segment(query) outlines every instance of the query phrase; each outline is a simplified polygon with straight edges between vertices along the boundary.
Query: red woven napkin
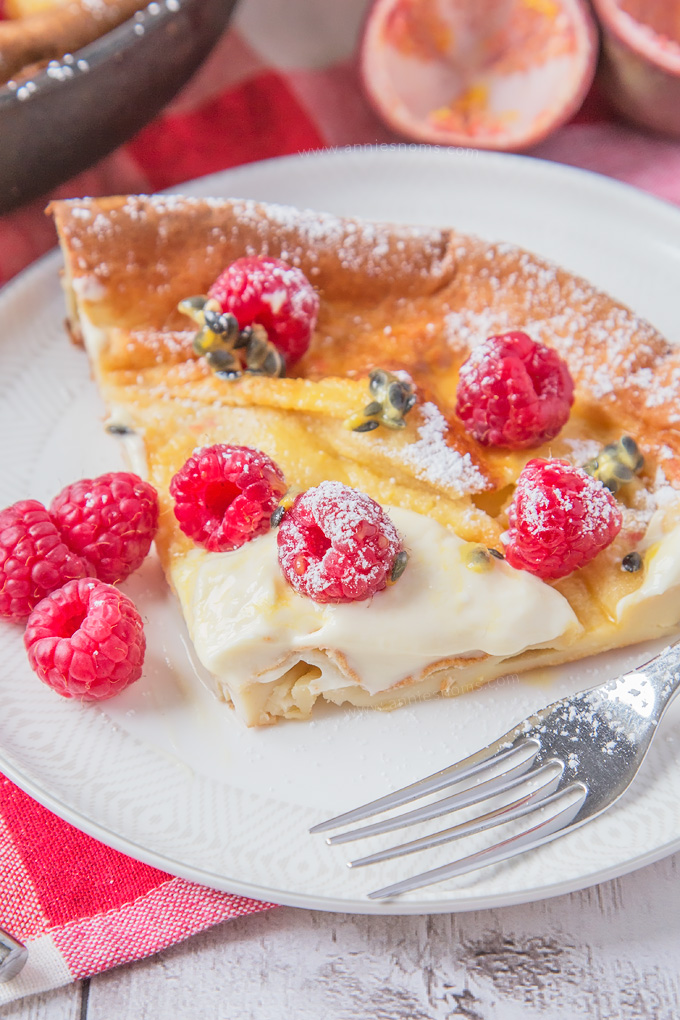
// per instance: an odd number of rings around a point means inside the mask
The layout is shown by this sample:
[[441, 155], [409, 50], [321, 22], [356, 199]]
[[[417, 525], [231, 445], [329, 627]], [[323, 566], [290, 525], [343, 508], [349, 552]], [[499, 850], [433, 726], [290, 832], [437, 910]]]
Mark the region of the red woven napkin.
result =
[[6, 778], [0, 775], [0, 925], [29, 946], [29, 962], [15, 979], [0, 986], [0, 1003], [54, 987], [153, 953], [217, 923], [274, 906], [206, 888], [168, 875], [117, 852], [76, 830], [30, 798]]
[[[290, 0], [285, 5], [270, 0], [243, 0], [234, 28], [225, 35], [196, 78], [162, 116], [101, 164], [54, 192], [61, 197], [158, 190], [210, 172], [259, 159], [317, 149], [401, 141], [379, 122], [363, 98], [356, 71], [355, 44], [366, 1]], [[207, 889], [167, 875], [107, 848], [58, 819], [0, 776], [0, 925], [31, 945], [29, 964], [16, 979], [0, 987], [0, 1002], [53, 987], [150, 954], [212, 924], [271, 906]], [[680, 144], [646, 135], [615, 120], [595, 89], [576, 118], [531, 154], [602, 172], [637, 185], [661, 197], [680, 203]], [[43, 214], [44, 199], [0, 219], [0, 282], [7, 280], [55, 243], [53, 228]]]

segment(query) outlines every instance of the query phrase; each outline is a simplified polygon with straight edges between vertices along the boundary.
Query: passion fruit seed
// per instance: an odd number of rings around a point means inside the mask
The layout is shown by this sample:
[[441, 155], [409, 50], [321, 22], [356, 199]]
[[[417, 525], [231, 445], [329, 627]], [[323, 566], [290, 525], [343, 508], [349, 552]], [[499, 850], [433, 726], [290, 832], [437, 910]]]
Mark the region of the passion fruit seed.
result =
[[408, 562], [408, 554], [405, 550], [401, 550], [396, 556], [393, 563], [388, 583], [393, 584], [401, 577], [405, 570]]
[[639, 571], [643, 565], [643, 561], [641, 556], [637, 551], [633, 551], [624, 556], [621, 563], [621, 569], [627, 572], [631, 572], [631, 573]]
[[629, 436], [623, 436], [619, 441], [604, 446], [600, 454], [583, 465], [583, 470], [600, 481], [615, 495], [622, 485], [631, 481], [644, 468], [644, 459], [635, 441]]
[[404, 417], [416, 402], [416, 396], [411, 385], [384, 369], [374, 369], [369, 376], [369, 393], [373, 399], [360, 411], [355, 412], [344, 421], [345, 428], [357, 432], [369, 432], [382, 425], [394, 429], [401, 429], [405, 426]]
[[252, 327], [248, 326], [243, 329], [244, 330], [239, 331], [238, 336], [234, 339], [233, 348], [237, 350], [245, 349], [252, 336], [253, 331]]
[[178, 310], [196, 322], [200, 327], [193, 340], [193, 350], [197, 354], [204, 357], [217, 376], [231, 381], [238, 378], [243, 372], [272, 377], [282, 377], [285, 373], [285, 362], [281, 353], [269, 340], [265, 328], [257, 324], [240, 329], [236, 317], [231, 313], [223, 313], [221, 304], [215, 299], [199, 295], [183, 299], [178, 305]]
[[178, 305], [178, 310], [183, 314], [187, 316], [201, 326], [204, 322], [204, 311], [206, 304], [209, 300], [206, 295], [199, 295], [197, 296], [189, 297], [181, 300]]
[[203, 356], [209, 351], [217, 348], [220, 342], [219, 338], [203, 325], [198, 331], [194, 337], [192, 346], [195, 354]]
[[369, 391], [376, 396], [376, 398], [380, 396], [384, 389], [388, 381], [388, 377], [390, 374], [386, 370], [380, 369], [373, 369], [369, 375]]
[[245, 328], [250, 331], [247, 336], [245, 347], [245, 358], [247, 371], [252, 374], [264, 375], [271, 377], [281, 377], [285, 375], [285, 361], [280, 351], [268, 340], [266, 330], [260, 325]]
[[376, 402], [382, 405], [381, 423], [392, 428], [403, 428], [405, 424], [404, 417], [416, 403], [416, 396], [410, 383], [401, 380], [393, 374], [381, 369], [374, 369], [369, 376], [369, 389]]
[[407, 397], [405, 390], [404, 384], [400, 382], [391, 383], [388, 389], [388, 400], [391, 407], [398, 412], [403, 413]]
[[462, 557], [466, 567], [471, 570], [478, 573], [485, 573], [493, 567], [492, 551], [480, 544], [472, 543], [467, 543], [462, 552]]
[[205, 356], [208, 363], [213, 370], [217, 372], [238, 372], [240, 365], [239, 361], [235, 357], [232, 352], [224, 348], [218, 348], [206, 352]]
[[205, 326], [213, 333], [235, 341], [237, 336], [240, 332], [239, 328], [238, 321], [234, 315], [229, 313], [218, 312], [208, 308], [204, 313], [204, 318]]
[[496, 559], [503, 561], [505, 558], [503, 554], [498, 550], [492, 547], [487, 548], [487, 550], [490, 555]]
[[286, 512], [286, 507], [279, 505], [272, 514], [270, 518], [270, 523], [272, 528], [275, 528], [279, 526], [283, 517]]
[[382, 405], [377, 401], [373, 401], [366, 406], [363, 411], [364, 415], [368, 416], [372, 416], [377, 415], [382, 411]]
[[286, 492], [279, 502], [279, 504], [272, 514], [270, 520], [271, 527], [274, 528], [278, 527], [287, 510], [292, 506], [299, 491], [294, 487]]
[[279, 501], [279, 504], [272, 514], [270, 520], [272, 528], [279, 526], [284, 515], [292, 506], [296, 498], [300, 493], [300, 489], [294, 486], [289, 488]]

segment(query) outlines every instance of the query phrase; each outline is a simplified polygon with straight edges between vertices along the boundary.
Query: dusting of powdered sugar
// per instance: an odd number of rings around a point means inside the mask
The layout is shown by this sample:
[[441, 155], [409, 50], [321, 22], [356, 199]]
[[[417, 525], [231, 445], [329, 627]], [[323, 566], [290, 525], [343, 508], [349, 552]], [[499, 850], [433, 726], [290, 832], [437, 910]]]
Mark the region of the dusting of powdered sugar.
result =
[[[680, 421], [680, 365], [673, 368], [662, 387], [659, 383], [658, 367], [666, 356], [667, 348], [653, 327], [623, 306], [615, 304], [585, 281], [569, 275], [555, 266], [509, 244], [496, 244], [484, 251], [485, 264], [475, 270], [475, 277], [487, 293], [483, 308], [451, 310], [444, 318], [446, 340], [455, 350], [472, 350], [490, 336], [514, 330], [526, 332], [531, 338], [554, 348], [567, 362], [575, 378], [588, 389], [594, 399], [612, 398], [619, 390], [633, 388], [641, 389], [646, 407], [665, 406], [669, 422]], [[455, 251], [462, 261], [466, 255], [465, 245]]]
[[445, 418], [434, 403], [426, 402], [420, 406], [421, 421], [417, 428], [418, 439], [400, 449], [399, 454], [401, 461], [412, 469], [416, 477], [437, 486], [454, 489], [458, 493], [480, 492], [489, 488], [489, 483], [474, 463], [469, 453], [462, 453], [446, 443], [449, 428]]
[[513, 328], [522, 329], [532, 335], [529, 324], [520, 327], [516, 322], [512, 320], [507, 309], [499, 309], [495, 310], [487, 308], [479, 312], [465, 308], [460, 310], [451, 312], [446, 315], [444, 321], [445, 335], [453, 347], [472, 350], [485, 341], [491, 336], [508, 331]]
[[[642, 484], [635, 488], [631, 495], [631, 506], [619, 502], [619, 508], [623, 516], [623, 531], [639, 531], [645, 529], [656, 511], [678, 501], [680, 497], [680, 492], [669, 483], [661, 466], [658, 466], [651, 489]], [[565, 456], [575, 467], [582, 468], [585, 463], [598, 457], [602, 450], [601, 444], [595, 440], [566, 437], [561, 440], [567, 448]], [[669, 447], [664, 447], [666, 459], [675, 456]]]
[[[239, 224], [249, 226], [265, 240], [272, 235], [272, 227], [295, 234], [300, 240], [300, 245], [292, 251], [281, 250], [281, 258], [295, 264], [302, 253], [307, 260], [316, 261], [326, 253], [333, 253], [345, 270], [355, 270], [360, 267], [370, 275], [379, 275], [384, 272], [386, 259], [390, 256], [392, 244], [403, 254], [406, 249], [405, 241], [419, 241], [418, 254], [435, 255], [442, 238], [442, 232], [431, 228], [405, 227], [340, 218], [335, 215], [274, 204], [261, 205], [253, 200], [231, 200], [230, 205]], [[425, 275], [440, 272], [440, 264], [425, 259], [422, 266], [416, 267]]]
[[[291, 512], [284, 515], [278, 537], [279, 560], [289, 583], [302, 594], [328, 602], [328, 592], [333, 592], [332, 602], [337, 599], [338, 577], [336, 572], [339, 556], [351, 558], [353, 570], [369, 594], [384, 584], [385, 574], [403, 543], [392, 521], [380, 505], [364, 493], [346, 486], [338, 481], [326, 480], [305, 492], [297, 499]], [[309, 530], [322, 532], [330, 546], [320, 555]], [[298, 573], [297, 564], [301, 551], [306, 561], [303, 576]]]
[[567, 448], [565, 456], [574, 466], [581, 467], [589, 461], [595, 459], [600, 455], [602, 448], [601, 444], [597, 440], [566, 437], [562, 441]]
[[412, 377], [408, 371], [402, 369], [398, 369], [393, 373], [399, 381], [408, 385], [413, 386], [415, 385]]
[[[267, 255], [273, 240], [272, 253], [294, 266], [321, 262], [329, 253], [338, 259], [343, 269], [363, 272], [377, 278], [385, 272], [386, 262], [406, 274], [413, 272], [423, 277], [438, 276], [444, 271], [447, 232], [435, 228], [386, 224], [341, 218], [332, 214], [300, 209], [275, 203], [261, 203], [248, 199], [198, 198], [174, 195], [130, 195], [121, 206], [98, 214], [91, 230], [103, 240], [114, 226], [124, 230], [121, 220], [144, 221], [152, 211], [155, 217], [208, 209], [224, 215], [224, 225], [216, 225], [214, 237], [225, 242], [228, 233], [235, 239], [242, 231], [258, 238], [257, 245], [245, 245], [244, 255]], [[287, 234], [295, 238], [295, 244], [286, 245]], [[72, 212], [85, 206], [73, 203]], [[412, 257], [409, 256], [409, 241], [412, 247]], [[309, 270], [314, 275], [315, 265]]]
[[[543, 318], [537, 317], [522, 320], [521, 312], [512, 313], [506, 308], [485, 308], [481, 313], [468, 308], [448, 313], [445, 319], [446, 336], [453, 347], [473, 350], [492, 336], [514, 330], [525, 332], [534, 340], [556, 349], [569, 365], [573, 374], [582, 378], [595, 400], [614, 393], [624, 378], [630, 384], [647, 388], [653, 377], [652, 370], [646, 367], [636, 370], [635, 361], [646, 348], [633, 342], [636, 323], [632, 314], [621, 308], [612, 307], [603, 319], [597, 319], [584, 311], [566, 310]], [[680, 368], [677, 377], [664, 391], [657, 388], [649, 392], [646, 401], [648, 407], [664, 403], [680, 390]], [[583, 344], [586, 338], [594, 353]], [[671, 420], [680, 420], [680, 415], [673, 414]]]
[[[672, 369], [665, 385], [661, 386], [650, 368], [641, 368], [631, 376], [631, 383], [647, 391], [645, 402], [646, 406], [652, 408], [667, 405], [677, 405], [680, 388], [680, 364]], [[677, 409], [672, 412], [669, 407], [667, 419], [668, 423], [680, 421], [680, 413]]]
[[574, 507], [573, 497], [576, 496], [578, 502], [579, 526], [582, 534], [598, 536], [610, 530], [620, 512], [618, 507], [601, 481], [578, 470], [585, 483], [577, 492], [562, 489], [559, 485], [551, 486], [549, 492], [541, 485], [518, 482], [521, 489], [521, 507], [522, 529], [529, 530], [531, 534], [538, 535], [547, 532], [552, 534], [555, 527], [555, 503], [568, 520]]
[[654, 500], [655, 508], [664, 508], [676, 502], [680, 499], [680, 492], [670, 484], [664, 471], [662, 466], [658, 465], [655, 476], [652, 495]]
[[107, 9], [109, 5], [103, 0], [81, 0], [81, 5], [92, 14], [95, 18], [102, 18], [108, 13]]

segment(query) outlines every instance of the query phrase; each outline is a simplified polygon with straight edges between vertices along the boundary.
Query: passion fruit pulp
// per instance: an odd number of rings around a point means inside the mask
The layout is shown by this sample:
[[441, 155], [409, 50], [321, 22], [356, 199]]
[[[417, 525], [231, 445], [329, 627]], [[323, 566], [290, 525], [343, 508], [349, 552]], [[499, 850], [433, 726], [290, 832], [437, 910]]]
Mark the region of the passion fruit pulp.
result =
[[572, 116], [580, 106], [594, 77], [597, 55], [597, 31], [585, 0], [375, 0], [366, 20], [360, 55], [361, 73], [368, 98], [382, 119], [395, 131], [418, 142], [492, 149], [521, 150], [536, 144]]

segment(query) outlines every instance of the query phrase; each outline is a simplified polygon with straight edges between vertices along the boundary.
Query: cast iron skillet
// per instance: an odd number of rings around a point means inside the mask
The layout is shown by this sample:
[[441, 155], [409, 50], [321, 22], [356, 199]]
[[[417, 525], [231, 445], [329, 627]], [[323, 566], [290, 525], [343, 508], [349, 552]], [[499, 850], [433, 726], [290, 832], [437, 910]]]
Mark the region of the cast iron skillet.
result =
[[75, 175], [117, 147], [149, 121], [170, 100], [205, 58], [227, 23], [237, 0], [159, 0], [94, 42], [35, 75], [30, 83], [0, 86], [0, 214], [39, 195]]

